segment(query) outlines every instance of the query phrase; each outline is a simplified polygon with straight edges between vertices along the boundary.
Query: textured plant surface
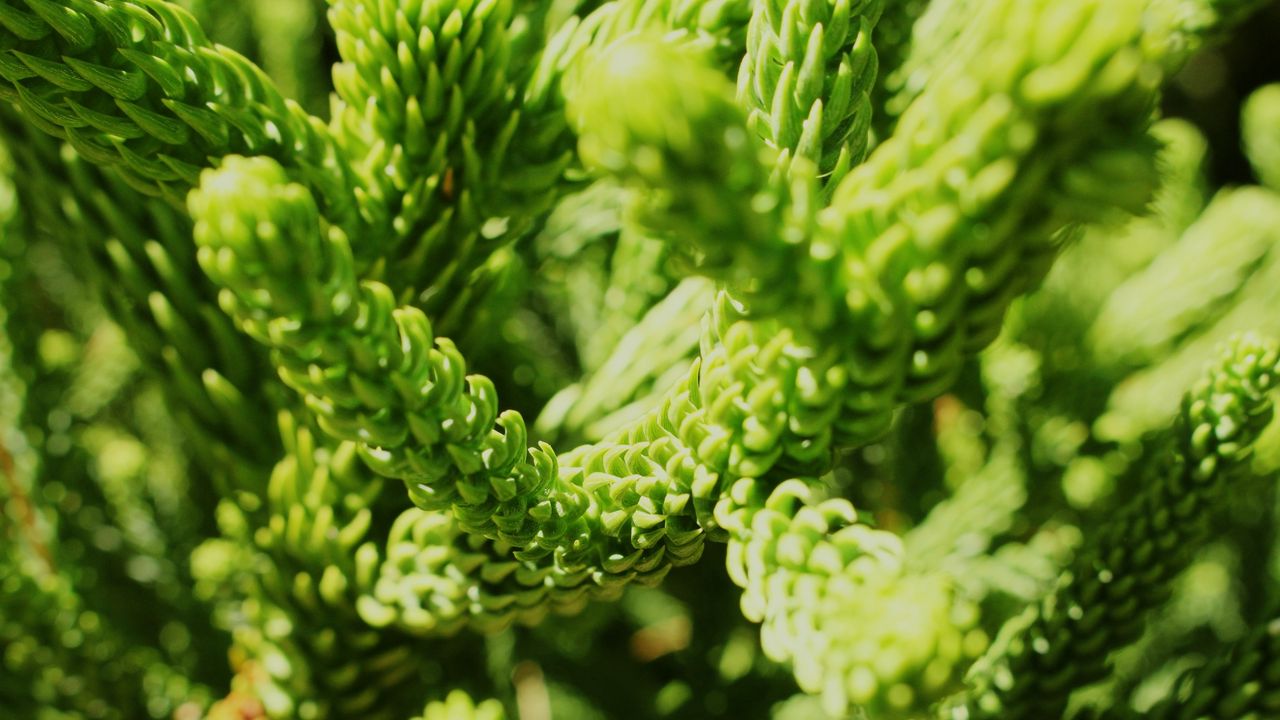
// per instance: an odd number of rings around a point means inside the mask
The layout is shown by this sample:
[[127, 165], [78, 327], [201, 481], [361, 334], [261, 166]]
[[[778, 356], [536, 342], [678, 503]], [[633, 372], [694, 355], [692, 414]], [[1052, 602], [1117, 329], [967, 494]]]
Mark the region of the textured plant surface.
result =
[[28, 718], [540, 720], [544, 718], [1280, 718], [1279, 430], [1270, 424], [1280, 364], [1280, 74], [1272, 60], [1280, 5], [1242, 0], [0, 0], [0, 717]]

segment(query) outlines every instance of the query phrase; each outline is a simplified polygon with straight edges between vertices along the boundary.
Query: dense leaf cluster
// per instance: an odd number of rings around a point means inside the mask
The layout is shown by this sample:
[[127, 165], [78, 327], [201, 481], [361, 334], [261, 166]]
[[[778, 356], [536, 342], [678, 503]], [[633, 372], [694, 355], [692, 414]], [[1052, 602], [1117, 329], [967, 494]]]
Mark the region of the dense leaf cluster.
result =
[[[1280, 562], [1257, 551], [1275, 544], [1278, 432], [1269, 426], [1280, 358], [1274, 309], [1280, 284], [1280, 92], [1271, 84], [1242, 104], [1243, 145], [1260, 185], [1208, 192], [1205, 137], [1159, 111], [1180, 70], [1265, 4], [1251, 0], [755, 0], [330, 0], [326, 1], [0, 0], [0, 308], [0, 664], [0, 709], [36, 718], [171, 718], [832, 717], [1260, 717], [1280, 711], [1271, 617]], [[1227, 644], [1238, 665], [1196, 656], [1205, 639]], [[680, 571], [712, 557], [728, 571]]]

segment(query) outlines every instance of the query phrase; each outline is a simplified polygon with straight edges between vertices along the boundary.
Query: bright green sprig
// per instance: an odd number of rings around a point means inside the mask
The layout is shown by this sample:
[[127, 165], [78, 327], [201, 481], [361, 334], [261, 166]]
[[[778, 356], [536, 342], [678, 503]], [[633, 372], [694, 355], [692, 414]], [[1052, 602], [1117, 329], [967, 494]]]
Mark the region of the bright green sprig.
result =
[[[864, 441], [882, 431], [897, 400], [895, 384], [886, 392], [841, 393], [852, 373], [866, 384], [879, 376], [862, 368], [873, 357], [892, 379], [905, 371], [902, 355], [861, 352], [850, 357], [807, 338], [816, 330], [845, 322], [836, 314], [810, 313], [802, 323], [742, 321], [727, 303], [721, 306], [698, 370], [663, 406], [603, 444], [570, 453], [555, 463], [548, 448], [524, 456], [523, 422], [511, 413], [498, 417], [495, 398], [478, 375], [464, 381], [462, 359], [444, 339], [434, 342], [421, 315], [400, 309], [376, 283], [356, 287], [340, 232], [324, 229], [305, 191], [263, 161], [235, 161], [207, 179], [191, 203], [206, 271], [231, 291], [225, 304], [251, 334], [278, 349], [286, 382], [305, 392], [328, 432], [363, 443], [366, 458], [382, 473], [407, 480], [418, 504], [431, 509], [453, 505], [465, 528], [527, 549], [522, 559], [553, 557], [558, 581], [573, 585], [589, 576], [601, 586], [635, 577], [656, 578], [668, 565], [696, 558], [702, 527], [717, 528], [709, 508], [736, 478], [764, 477], [776, 466], [820, 467], [827, 462], [835, 428], [849, 441]], [[1136, 24], [1125, 25], [1086, 48], [1095, 54], [1063, 60], [1068, 68], [1113, 67], [1108, 83], [1063, 109], [1053, 101], [1072, 92], [1013, 103], [1005, 93], [1028, 86], [1043, 92], [1051, 75], [993, 79], [988, 115], [979, 114], [964, 141], [930, 154], [905, 155], [888, 143], [840, 186], [826, 229], [849, 248], [843, 263], [849, 287], [865, 287], [868, 276], [892, 287], [930, 280], [921, 271], [973, 225], [995, 226], [997, 260], [985, 260], [964, 273], [967, 283], [987, 279], [993, 290], [937, 288], [948, 301], [930, 314], [963, 313], [966, 297], [995, 311], [986, 322], [995, 323], [1014, 292], [1007, 272], [1026, 251], [1016, 244], [1001, 254], [1001, 242], [1012, 242], [1025, 209], [1015, 201], [1056, 180], [1078, 194], [1083, 189], [1055, 175], [1075, 166], [1064, 159], [1084, 150], [1054, 133], [1061, 116], [1147, 107], [1151, 89], [1141, 81], [1142, 59], [1131, 46]], [[974, 139], [995, 138], [988, 151], [1001, 159], [979, 197], [960, 197], [942, 181], [969, 166]], [[963, 124], [971, 114], [970, 100], [927, 92], [908, 120]], [[975, 218], [969, 223], [905, 224], [917, 202], [956, 200]], [[1010, 29], [1027, 20], [1023, 5], [1008, 5], [1006, 26], [992, 25], [987, 44], [1016, 49]], [[883, 192], [901, 204], [864, 207], [887, 195], [856, 192], [888, 169], [899, 171]], [[913, 254], [894, 257], [869, 250], [871, 237], [890, 248], [913, 248]], [[672, 146], [661, 132], [636, 148]], [[1049, 229], [1040, 224], [1026, 230], [1043, 244]], [[1011, 130], [1027, 139], [1011, 148], [1002, 139]], [[1111, 199], [1084, 195], [1082, 202], [1091, 209]], [[1024, 162], [1028, 183], [1010, 187]], [[286, 287], [271, 276], [309, 279]], [[951, 378], [943, 373], [926, 387], [943, 387]], [[958, 367], [959, 350], [950, 351], [947, 368]], [[924, 135], [917, 140], [927, 147], [939, 137]], [[853, 303], [873, 313], [887, 307]], [[902, 245], [902, 237], [931, 241]], [[1080, 218], [1072, 213], [1045, 222]], [[848, 407], [852, 420], [838, 417]]]
[[321, 123], [281, 96], [257, 67], [229, 49], [213, 46], [187, 12], [163, 0], [55, 3], [48, 0], [6, 0], [0, 7], [0, 35], [6, 42], [0, 61], [0, 97], [23, 108], [29, 123], [67, 142], [88, 161], [114, 167], [140, 192], [163, 195], [180, 206], [203, 168], [228, 153], [267, 154], [293, 169], [322, 197], [329, 218], [353, 231], [360, 227], [350, 195], [353, 184], [344, 159]]
[[861, 162], [868, 147], [871, 113], [870, 93], [877, 77], [878, 61], [870, 38], [885, 4], [880, 0], [812, 0], [804, 2], [756, 1], [749, 26], [747, 48], [738, 77], [738, 96], [749, 109], [752, 128], [787, 158], [806, 158], [831, 185], [837, 184], [851, 167]]
[[716, 522], [730, 534], [728, 567], [732, 580], [744, 589], [742, 611], [749, 620], [762, 623], [762, 648], [771, 659], [792, 665], [801, 689], [821, 696], [825, 709], [835, 717], [846, 713], [851, 703], [876, 711], [904, 712], [924, 707], [954, 685], [964, 664], [984, 647], [982, 635], [971, 633], [977, 620], [976, 608], [956, 595], [950, 582], [940, 574], [904, 574], [901, 541], [896, 535], [860, 524], [852, 504], [841, 498], [825, 498], [819, 483], [791, 478], [771, 489], [759, 481], [745, 478], [736, 482], [716, 505]]
[[[568, 110], [580, 136], [579, 151], [586, 165], [639, 182], [669, 195], [642, 219], [661, 224], [663, 212], [677, 216], [667, 221], [686, 234], [698, 220], [706, 224], [697, 228], [725, 234], [751, 248], [772, 238], [776, 226], [752, 227], [750, 204], [767, 182], [767, 169], [758, 156], [762, 148], [745, 134], [745, 114], [733, 99], [727, 80], [689, 51], [655, 38], [624, 39], [585, 59]], [[732, 197], [731, 205], [716, 207], [710, 201], [724, 201], [717, 189]], [[715, 180], [723, 184], [713, 189]]]
[[[799, 295], [819, 280], [796, 278], [806, 273], [807, 226], [813, 212], [811, 180], [804, 178], [794, 183], [770, 180], [765, 148], [747, 131], [745, 115], [724, 77], [684, 49], [663, 42], [643, 38], [616, 42], [598, 55], [587, 58], [569, 108], [580, 136], [579, 153], [588, 166], [632, 182], [639, 196], [633, 208], [638, 223], [669, 242], [673, 251], [702, 273], [721, 280], [756, 312], [770, 312], [763, 304], [778, 305], [787, 296], [780, 287], [788, 283], [800, 286]], [[810, 299], [822, 296], [810, 291]]]
[[[541, 562], [534, 569], [511, 565], [494, 579], [509, 573], [535, 597], [573, 596], [585, 582], [599, 595], [612, 595], [623, 582], [659, 580], [671, 565], [692, 562], [700, 554], [702, 535], [694, 513], [711, 513], [717, 475], [698, 470], [690, 444], [714, 462], [745, 474], [754, 456], [728, 456], [725, 437], [696, 421], [708, 413], [739, 412], [722, 403], [703, 411], [691, 403], [698, 386], [690, 384], [632, 430], [633, 436], [578, 450], [558, 462], [547, 447], [524, 454], [523, 421], [512, 412], [495, 419], [495, 401], [485, 379], [472, 375], [464, 392], [462, 359], [444, 339], [430, 349], [425, 322], [416, 310], [402, 307], [393, 317], [377, 283], [355, 284], [341, 231], [330, 227], [327, 240], [305, 188], [287, 183], [282, 170], [268, 160], [231, 158], [218, 173], [210, 173], [191, 201], [203, 266], [225, 288], [223, 304], [251, 335], [275, 347], [285, 382], [305, 393], [326, 432], [359, 442], [365, 459], [381, 473], [406, 480], [417, 503], [424, 508], [454, 507], [463, 528], [515, 546], [514, 559]], [[715, 362], [704, 381], [712, 388], [722, 388], [732, 365]], [[734, 342], [728, 344], [739, 358], [766, 358], [783, 346], [765, 352]], [[275, 278], [311, 278], [315, 283], [277, 283]], [[393, 383], [380, 391], [372, 373]]]
[[[1040, 3], [987, 3], [963, 46], [904, 113], [896, 131], [836, 188], [832, 204], [818, 223], [845, 248], [839, 285], [848, 289], [855, 396], [869, 425], [886, 428], [891, 398], [909, 401], [931, 397], [954, 381], [962, 357], [994, 340], [1009, 302], [1041, 279], [1056, 251], [1059, 234], [1073, 223], [1089, 221], [1117, 207], [1139, 209], [1150, 195], [1152, 153], [1142, 138], [1159, 75], [1141, 51], [1141, 3], [1055, 5], [1063, 14], [1062, 23], [1034, 25]], [[1117, 118], [1086, 140], [1069, 129], [1085, 118]], [[993, 69], [972, 78], [968, 73], [977, 64]]]
[[[323, 226], [315, 203], [306, 188], [289, 182], [282, 168], [267, 158], [232, 158], [218, 171], [209, 173], [190, 201], [201, 264], [207, 273], [225, 288], [221, 303], [251, 336], [276, 350], [284, 382], [309, 395], [308, 403], [328, 433], [361, 441], [370, 462], [398, 477], [427, 479], [444, 493], [436, 507], [447, 507], [458, 491], [441, 478], [456, 479], [454, 462], [471, 470], [511, 471], [525, 461], [523, 423], [517, 415], [497, 416], [491, 385], [486, 379], [466, 378], [463, 360], [446, 338], [436, 343], [425, 315], [410, 307], [398, 309], [385, 284], [356, 281], [350, 246], [340, 228]], [[414, 439], [430, 448], [423, 456], [399, 454], [411, 431], [425, 436]], [[419, 422], [404, 415], [405, 410], [439, 416], [430, 422]], [[522, 485], [531, 479], [517, 470], [511, 481]], [[510, 434], [509, 438], [492, 430], [495, 421]], [[330, 368], [317, 375], [312, 368]]]
[[725, 69], [738, 63], [745, 42], [744, 23], [750, 14], [750, 0], [611, 0], [600, 5], [587, 14], [572, 16], [548, 39], [527, 78], [523, 78], [522, 121], [517, 133], [522, 139], [510, 149], [511, 167], [544, 167], [550, 161], [571, 155], [577, 138], [564, 108], [575, 88], [574, 72], [584, 56], [631, 34], [664, 35], [670, 42], [695, 46]]
[[1149, 485], [1124, 509], [1102, 527], [1062, 579], [1054, 593], [1006, 625], [990, 652], [970, 671], [968, 692], [941, 710], [947, 718], [1037, 718], [1060, 714], [1070, 690], [1099, 678], [1109, 652], [1129, 642], [1140, 633], [1145, 612], [1168, 597], [1170, 582], [1185, 565], [1189, 549], [1208, 534], [1207, 513], [1230, 488], [1231, 482], [1247, 465], [1259, 433], [1272, 417], [1270, 393], [1276, 384], [1280, 350], [1272, 343], [1247, 336], [1233, 341], [1186, 395], [1171, 435], [1172, 447], [1163, 448], [1149, 472]]
[[569, 157], [551, 158], [545, 166], [511, 167], [504, 157], [521, 121], [518, 96], [510, 74], [512, 3], [507, 0], [468, 1], [444, 4], [419, 1], [394, 5], [368, 0], [336, 0], [328, 12], [344, 62], [334, 68], [336, 92], [345, 104], [335, 116], [346, 150], [358, 159], [364, 185], [355, 192], [363, 213], [375, 227], [386, 229], [390, 245], [376, 250], [386, 264], [379, 270], [393, 287], [453, 296], [466, 284], [470, 268], [485, 259], [499, 237], [518, 238], [527, 227], [529, 210], [543, 208]]
[[[304, 187], [288, 184], [281, 168], [269, 160], [230, 158], [218, 172], [210, 172], [191, 201], [202, 266], [224, 287], [223, 304], [250, 334], [274, 349], [284, 382], [303, 393], [322, 427], [332, 436], [357, 442], [363, 457], [380, 474], [405, 480], [417, 505], [427, 509], [453, 508], [465, 530], [520, 547], [518, 559], [543, 560], [556, 583], [570, 588], [589, 580], [603, 588], [634, 579], [658, 580], [673, 562], [692, 562], [700, 552], [702, 536], [688, 514], [688, 489], [671, 488], [669, 479], [638, 476], [618, 483], [635, 471], [619, 470], [632, 463], [650, 473], [670, 462], [655, 448], [636, 447], [626, 460], [609, 445], [561, 470], [550, 447], [527, 448], [524, 421], [517, 412], [497, 413], [497, 401], [488, 378], [466, 374], [464, 359], [446, 338], [435, 339], [423, 313], [409, 306], [396, 309], [385, 286], [370, 281], [358, 286], [351, 272], [350, 250], [337, 227], [322, 233], [316, 207]], [[280, 282], [292, 278], [311, 278], [315, 283]]]
[[[368, 542], [358, 550], [354, 582], [360, 593], [355, 606], [362, 620], [373, 628], [389, 628], [414, 636], [449, 637], [466, 628], [491, 635], [517, 624], [529, 626], [541, 622], [549, 613], [572, 614], [581, 611], [590, 600], [617, 600], [630, 580], [652, 585], [663, 576], [668, 565], [660, 563], [647, 570], [632, 558], [617, 556], [606, 565], [607, 575], [593, 577], [586, 573], [570, 578], [548, 558], [531, 558], [521, 548], [464, 532], [448, 513], [415, 509], [400, 514], [390, 531], [383, 550]], [[632, 577], [619, 569], [643, 571]]]
[[[1154, 80], [1138, 48], [1140, 13], [1136, 5], [1105, 14], [1091, 5], [1078, 8], [1077, 32], [1087, 31], [1087, 20], [1108, 25], [1109, 32], [1061, 57], [1027, 57], [1020, 28], [1035, 16], [1028, 5], [990, 7], [992, 19], [970, 53], [1025, 53], [1021, 74], [993, 74], [989, 86], [943, 82], [921, 97], [903, 119], [907, 133], [884, 144], [837, 188], [833, 204], [820, 215], [821, 231], [795, 248], [803, 274], [780, 289], [762, 282], [772, 293], [795, 291], [810, 303], [801, 323], [734, 328], [743, 347], [769, 336], [786, 348], [787, 336], [797, 345], [777, 356], [790, 369], [771, 368], [762, 360], [757, 380], [745, 381], [742, 392], [760, 400], [771, 397], [764, 387], [810, 387], [809, 397], [833, 398], [842, 390], [844, 408], [799, 402], [808, 408], [794, 416], [785, 399], [751, 403], [753, 422], [773, 429], [759, 451], [734, 450], [732, 456], [778, 459], [777, 437], [795, 437], [790, 446], [815, 459], [829, 446], [833, 420], [848, 443], [864, 442], [884, 432], [897, 401], [926, 398], [952, 383], [963, 355], [991, 342], [1010, 299], [1034, 282], [1035, 274], [1013, 272], [1028, 261], [1043, 269], [1054, 251], [1053, 234], [1068, 222], [1088, 219], [1116, 203], [1139, 204], [1147, 197], [1141, 182], [1131, 196], [1091, 194], [1104, 177], [1147, 179], [1150, 155], [1139, 150], [1144, 122], [1114, 129], [1114, 137], [1087, 150], [1060, 129], [1075, 114], [1121, 115], [1151, 103]], [[635, 172], [645, 158], [662, 157], [679, 145], [641, 126], [628, 135], [605, 136], [606, 157], [624, 172]], [[729, 417], [717, 424], [737, 448], [744, 418], [726, 407]], [[832, 348], [808, 339], [835, 329], [847, 340]], [[718, 388], [706, 384], [711, 358], [703, 351], [704, 394], [715, 398]], [[717, 329], [723, 342], [735, 318], [722, 316]], [[838, 260], [840, 276], [819, 282]], [[1061, 81], [1081, 83], [1088, 91], [1076, 92]], [[748, 476], [762, 466], [753, 459]], [[1085, 161], [1067, 161], [1083, 153]]]
[[1280, 84], [1272, 84], [1255, 91], [1246, 101], [1242, 109], [1242, 131], [1245, 150], [1256, 175], [1263, 184], [1274, 191], [1280, 192], [1280, 116]]
[[454, 690], [442, 701], [433, 702], [428, 704], [421, 715], [415, 717], [411, 720], [505, 720], [506, 714], [500, 703], [492, 699], [477, 703], [462, 690]]
[[[425, 306], [446, 328], [474, 280], [468, 275], [493, 249], [520, 236], [567, 186], [562, 176], [573, 160], [572, 138], [563, 116], [560, 76], [589, 48], [638, 29], [677, 30], [691, 35], [704, 47], [724, 51], [744, 2], [609, 3], [581, 21], [575, 17], [550, 44], [531, 78], [511, 61], [514, 28], [511, 3], [501, 1], [439, 6], [417, 2], [393, 9], [365, 1], [335, 3], [330, 13], [345, 62], [335, 72], [337, 91], [347, 104], [338, 115], [343, 138], [350, 153], [367, 158], [361, 165], [366, 187], [356, 189], [366, 216], [391, 219], [392, 258], [381, 272], [398, 292], [405, 284], [423, 291]], [[527, 82], [523, 96], [516, 88]]]
[[[751, 117], [784, 152], [810, 157], [840, 177], [865, 135], [865, 90], [875, 73], [867, 32], [879, 4], [760, 3], [744, 63], [744, 2], [615, 2], [566, 23], [531, 70], [514, 67], [528, 50], [525, 5], [334, 2], [346, 103], [327, 132], [272, 92], [245, 62], [180, 29], [190, 24], [161, 1], [25, 0], [0, 4], [0, 74], [25, 123], [42, 127], [133, 178], [165, 166], [176, 176], [147, 187], [177, 200], [208, 166], [190, 200], [202, 267], [221, 289], [220, 303], [245, 331], [270, 349], [286, 384], [299, 392], [335, 446], [314, 448], [309, 431], [286, 427], [287, 455], [270, 479], [260, 514], [223, 503], [232, 559], [253, 558], [239, 638], [270, 679], [258, 689], [274, 715], [379, 715], [396, 692], [418, 679], [406, 638], [535, 621], [550, 609], [572, 609], [696, 560], [706, 538], [729, 539], [733, 579], [743, 586], [747, 616], [763, 622], [766, 650], [839, 713], [852, 701], [901, 712], [945, 692], [976, 643], [971, 610], [944, 575], [904, 573], [894, 536], [862, 526], [848, 501], [829, 499], [817, 476], [831, 465], [833, 449], [876, 439], [901, 404], [934, 396], [955, 381], [964, 358], [990, 342], [1012, 298], [1036, 282], [1069, 226], [1145, 202], [1152, 145], [1143, 137], [1162, 70], [1177, 66], [1190, 43], [1166, 42], [1157, 15], [1135, 3], [998, 0], [956, 23], [925, 83], [904, 102], [899, 133], [833, 188], [835, 204], [818, 209], [808, 160], [782, 168], [750, 130]], [[544, 444], [530, 450], [522, 417], [500, 411], [493, 382], [473, 374], [440, 327], [496, 336], [486, 348], [501, 347], [510, 326], [492, 292], [522, 260], [507, 243], [576, 179], [573, 127], [588, 162], [642, 190], [636, 218], [728, 288], [716, 297], [692, 368], [635, 368], [623, 391], [666, 377], [674, 386], [601, 442], [558, 455]], [[136, 321], [141, 343], [167, 363], [178, 395], [213, 427], [262, 410], [243, 402], [218, 404], [257, 385], [208, 381], [235, 364], [234, 343], [208, 351], [197, 319], [210, 308], [207, 285], [189, 293], [192, 263], [180, 215], [120, 219], [108, 206], [142, 201], [70, 159], [68, 185], [98, 206], [70, 223], [121, 291], [120, 312]], [[382, 474], [407, 481], [416, 505], [394, 523], [361, 459]], [[84, 71], [90, 62], [145, 83], [142, 100], [121, 102]], [[591, 390], [598, 396], [631, 345], [653, 340], [658, 311], [625, 337]], [[734, 103], [721, 73], [739, 64], [761, 90], [745, 109]], [[203, 137], [191, 107], [233, 125], [226, 139]], [[221, 428], [246, 447], [268, 436], [257, 420]], [[417, 124], [431, 96], [432, 71], [440, 77], [440, 115]], [[117, 238], [97, 244], [87, 228], [102, 218]], [[76, 17], [101, 36], [78, 46]], [[156, 57], [176, 66], [180, 83], [170, 88]], [[695, 62], [686, 47], [708, 49], [714, 70]], [[41, 214], [56, 218], [60, 198], [49, 192]], [[627, 52], [651, 66], [626, 74]], [[217, 465], [236, 465], [238, 452], [219, 450]], [[355, 156], [371, 158], [353, 174], [343, 164]], [[646, 96], [618, 84], [639, 77]], [[855, 63], [870, 75], [841, 75]]]
[[563, 102], [573, 89], [559, 85], [586, 51], [601, 49], [610, 43], [633, 33], [665, 35], [669, 41], [693, 45], [708, 53], [717, 66], [727, 71], [738, 64], [745, 45], [744, 25], [751, 15], [750, 0], [665, 0], [659, 3], [640, 0], [613, 0], [601, 4], [588, 13], [571, 17], [550, 37], [525, 88], [525, 104], [540, 114], [544, 122], [551, 120], [550, 115], [562, 115]]

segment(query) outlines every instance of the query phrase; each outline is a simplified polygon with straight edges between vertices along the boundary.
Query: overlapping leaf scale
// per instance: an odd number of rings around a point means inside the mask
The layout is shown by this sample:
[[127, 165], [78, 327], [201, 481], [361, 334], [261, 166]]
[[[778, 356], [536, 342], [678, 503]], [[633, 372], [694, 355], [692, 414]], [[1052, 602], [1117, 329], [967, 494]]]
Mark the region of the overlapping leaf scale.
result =
[[870, 95], [878, 74], [878, 61], [871, 37], [885, 4], [876, 0], [855, 0], [791, 2], [763, 1], [756, 3], [748, 29], [748, 44], [738, 76], [738, 96], [749, 109], [752, 128], [784, 155], [784, 165], [792, 157], [804, 157], [815, 165], [820, 176], [831, 185], [838, 184], [851, 167], [861, 162], [868, 148], [872, 111]]
[[1233, 339], [1186, 394], [1167, 443], [1145, 474], [1147, 485], [1088, 542], [1054, 592], [1005, 625], [990, 652], [975, 665], [967, 680], [970, 688], [964, 695], [941, 707], [941, 716], [951, 718], [1037, 718], [1061, 713], [1071, 690], [1102, 677], [1109, 652], [1135, 639], [1141, 631], [1146, 612], [1168, 598], [1171, 581], [1188, 562], [1189, 552], [1208, 534], [1208, 511], [1230, 491], [1234, 480], [1246, 471], [1255, 441], [1274, 413], [1270, 394], [1276, 385], [1280, 350], [1273, 342], [1248, 335]]
[[97, 0], [8, 0], [0, 6], [0, 32], [5, 48], [0, 54], [0, 97], [24, 109], [27, 123], [66, 141], [89, 162], [115, 167], [129, 184], [144, 194], [162, 196], [181, 207], [201, 170], [228, 153], [268, 154], [295, 170], [323, 199], [328, 217], [354, 231], [361, 226], [350, 197], [351, 173], [324, 126], [278, 93], [261, 70], [231, 50], [211, 44], [188, 13], [164, 0], [147, 0], [104, 3]]

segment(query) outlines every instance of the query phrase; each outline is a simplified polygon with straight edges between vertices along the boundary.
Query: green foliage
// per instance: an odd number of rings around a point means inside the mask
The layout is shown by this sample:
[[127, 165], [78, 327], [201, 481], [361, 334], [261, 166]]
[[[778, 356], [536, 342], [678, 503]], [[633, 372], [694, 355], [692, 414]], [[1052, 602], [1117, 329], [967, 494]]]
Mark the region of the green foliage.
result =
[[1280, 116], [1280, 85], [1273, 84], [1260, 89], [1250, 96], [1243, 107], [1243, 132], [1246, 152], [1258, 178], [1268, 187], [1274, 190], [1280, 187], [1280, 133], [1276, 130]]
[[1183, 567], [1189, 551], [1207, 535], [1206, 514], [1248, 462], [1259, 433], [1272, 419], [1273, 409], [1268, 394], [1275, 384], [1280, 348], [1247, 337], [1235, 342], [1189, 391], [1156, 463], [1148, 466], [1141, 491], [1091, 537], [1053, 593], [1022, 616], [1007, 623], [988, 657], [976, 665], [967, 680], [976, 690], [949, 716], [1018, 718], [1060, 714], [1069, 690], [1102, 676], [1106, 653], [1138, 635], [1142, 613], [1168, 598], [1168, 584]]
[[1275, 712], [1280, 437], [1271, 425], [1280, 278], [1280, 95], [1268, 84], [1241, 106], [1243, 149], [1260, 185], [1223, 188], [1211, 159], [1221, 140], [1160, 111], [1241, 21], [1267, 4], [1253, 0], [818, 0], [404, 1], [0, 0], [0, 695], [0, 707], [18, 718], [268, 718], [925, 717], [1262, 717]]

